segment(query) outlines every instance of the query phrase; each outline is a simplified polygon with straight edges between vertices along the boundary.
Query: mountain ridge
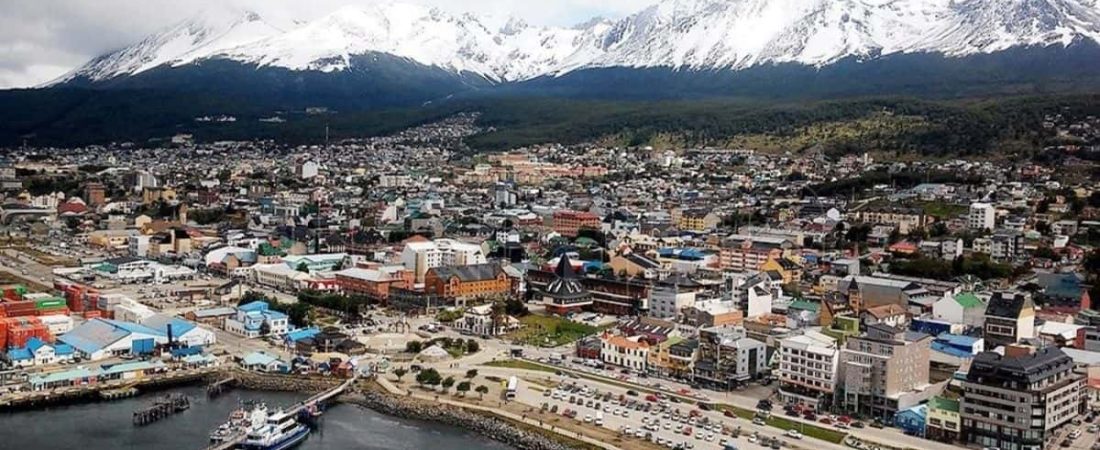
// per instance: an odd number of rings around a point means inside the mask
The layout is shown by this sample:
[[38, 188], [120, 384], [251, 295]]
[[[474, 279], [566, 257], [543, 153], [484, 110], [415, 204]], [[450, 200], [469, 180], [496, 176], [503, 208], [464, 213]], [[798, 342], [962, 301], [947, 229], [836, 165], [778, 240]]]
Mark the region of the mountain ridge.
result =
[[935, 53], [951, 58], [993, 53], [1019, 47], [1066, 47], [1077, 40], [1100, 42], [1100, 6], [1092, 0], [667, 0], [616, 20], [593, 19], [573, 27], [540, 27], [512, 18], [502, 20], [469, 14], [452, 14], [436, 8], [396, 2], [341, 8], [312, 21], [288, 26], [273, 26], [255, 12], [245, 11], [232, 15], [200, 14], [152, 35], [133, 46], [96, 58], [49, 85], [79, 80], [92, 84], [141, 74], [160, 67], [178, 67], [213, 60], [227, 60], [260, 68], [280, 68], [295, 71], [337, 72], [352, 69], [352, 57], [381, 53], [456, 74], [477, 75], [495, 84], [518, 83], [545, 77], [558, 77], [583, 70], [615, 68], [665, 68], [700, 71], [715, 70], [737, 71], [765, 65], [791, 63], [821, 68], [846, 59], [872, 60], [892, 55]]

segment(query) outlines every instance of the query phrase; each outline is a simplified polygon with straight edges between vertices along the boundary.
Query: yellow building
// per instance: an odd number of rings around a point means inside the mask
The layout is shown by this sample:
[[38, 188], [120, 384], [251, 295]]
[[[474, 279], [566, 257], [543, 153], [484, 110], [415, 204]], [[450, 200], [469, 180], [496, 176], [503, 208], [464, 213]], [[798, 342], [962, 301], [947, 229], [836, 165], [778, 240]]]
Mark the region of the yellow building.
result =
[[759, 270], [763, 272], [776, 272], [780, 274], [783, 284], [796, 283], [801, 282], [803, 269], [799, 264], [786, 257], [779, 257], [771, 256], [760, 266]]
[[930, 399], [928, 403], [926, 430], [926, 438], [938, 440], [944, 442], [952, 442], [958, 440], [961, 428], [961, 421], [959, 413], [959, 401], [938, 396]]

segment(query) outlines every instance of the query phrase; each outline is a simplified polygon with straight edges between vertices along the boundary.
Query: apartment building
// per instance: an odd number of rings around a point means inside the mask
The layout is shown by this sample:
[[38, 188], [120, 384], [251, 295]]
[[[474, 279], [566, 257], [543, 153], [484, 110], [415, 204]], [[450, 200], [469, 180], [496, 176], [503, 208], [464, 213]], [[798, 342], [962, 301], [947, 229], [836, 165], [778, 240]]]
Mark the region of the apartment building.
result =
[[678, 223], [678, 228], [682, 231], [702, 232], [714, 229], [721, 223], [721, 218], [712, 211], [703, 209], [691, 209], [682, 211], [679, 216]]
[[820, 333], [810, 331], [805, 334], [786, 338], [779, 341], [778, 351], [779, 355], [779, 366], [778, 377], [780, 385], [777, 393], [783, 403], [803, 403], [816, 407], [823, 402], [830, 403], [835, 391], [836, 377], [839, 360], [839, 349], [836, 339]]
[[1012, 346], [1007, 348], [1004, 355], [992, 352], [981, 353], [975, 357], [966, 378], [962, 383], [963, 394], [961, 402], [962, 433], [963, 441], [974, 446], [999, 448], [1005, 450], [1040, 450], [1046, 447], [1045, 441], [1055, 430], [1078, 416], [1084, 397], [1084, 377], [1073, 372], [1074, 361], [1057, 347], [1038, 349]]
[[926, 334], [908, 331], [883, 324], [869, 326], [865, 335], [849, 337], [840, 355], [840, 363], [838, 367], [837, 406], [850, 413], [878, 419], [886, 423], [892, 423], [896, 413], [926, 401], [931, 395], [929, 376], [932, 337]]
[[1025, 339], [1031, 339], [1036, 337], [1035, 317], [1035, 308], [1030, 296], [1024, 293], [1010, 292], [995, 292], [990, 299], [986, 307], [983, 328], [983, 335], [989, 348], [1018, 343]]
[[721, 241], [719, 252], [719, 265], [722, 270], [743, 272], [757, 270], [770, 259], [777, 259], [783, 257], [793, 246], [792, 241], [782, 238], [757, 236], [739, 235], [734, 234]]
[[487, 263], [486, 258], [481, 246], [449, 239], [437, 239], [433, 241], [419, 241], [407, 242], [400, 256], [401, 264], [414, 273], [415, 283], [423, 283], [425, 275], [429, 269], [447, 266], [461, 266]]
[[553, 212], [552, 219], [552, 229], [563, 236], [572, 237], [576, 237], [581, 228], [600, 229], [601, 220], [599, 216], [588, 212], [565, 210], [562, 210]]
[[766, 358], [766, 348], [763, 343], [747, 337], [746, 329], [740, 327], [713, 327], [699, 329], [699, 345], [693, 369], [693, 378], [698, 383], [719, 389], [728, 390], [737, 385], [762, 376], [767, 367]]
[[869, 207], [856, 212], [852, 215], [855, 221], [865, 223], [890, 225], [896, 227], [901, 234], [907, 234], [911, 231], [920, 228], [927, 228], [935, 220], [934, 217], [924, 214], [924, 211], [918, 208], [884, 207]]
[[976, 202], [971, 204], [969, 208], [968, 221], [968, 228], [974, 230], [993, 230], [995, 227], [995, 221], [996, 215], [994, 205], [987, 203]]

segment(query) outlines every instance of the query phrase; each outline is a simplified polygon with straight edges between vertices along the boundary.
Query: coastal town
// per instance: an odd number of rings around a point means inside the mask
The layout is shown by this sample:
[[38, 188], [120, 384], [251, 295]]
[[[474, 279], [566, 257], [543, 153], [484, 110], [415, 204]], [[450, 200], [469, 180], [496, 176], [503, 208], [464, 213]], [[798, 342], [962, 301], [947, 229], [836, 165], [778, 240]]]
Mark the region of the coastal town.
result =
[[[462, 139], [480, 132], [474, 114], [461, 114], [382, 137], [297, 146], [268, 141], [200, 142], [185, 134], [158, 141], [73, 148], [10, 148], [0, 160], [0, 410], [18, 411], [63, 402], [110, 401], [165, 384], [207, 384], [213, 396], [224, 385], [297, 386], [396, 414], [462, 424], [485, 417], [560, 440], [528, 436], [523, 448], [818, 449], [1100, 449], [1100, 309], [1090, 304], [1100, 291], [1100, 189], [1097, 162], [1074, 156], [1096, 145], [1098, 123], [1047, 117], [1042, 125], [1074, 138], [1075, 144], [1046, 149], [1061, 161], [978, 159], [898, 159], [889, 155], [762, 152], [747, 148], [668, 148], [548, 145], [487, 154], [470, 151]], [[440, 406], [435, 411], [400, 412], [399, 401]]]

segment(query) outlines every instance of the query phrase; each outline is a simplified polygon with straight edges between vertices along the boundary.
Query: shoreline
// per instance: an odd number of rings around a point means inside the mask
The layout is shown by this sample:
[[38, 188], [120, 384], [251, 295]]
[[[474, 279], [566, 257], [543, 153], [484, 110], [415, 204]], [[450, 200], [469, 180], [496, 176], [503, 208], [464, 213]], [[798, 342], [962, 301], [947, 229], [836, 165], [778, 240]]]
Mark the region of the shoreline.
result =
[[[481, 436], [524, 450], [550, 450], [593, 449], [597, 447], [561, 434], [507, 418], [489, 411], [481, 411], [456, 405], [437, 403], [409, 396], [404, 396], [387, 391], [375, 380], [363, 380], [350, 391], [339, 396], [331, 401], [356, 406], [394, 417], [431, 422], [471, 431]], [[139, 396], [179, 387], [232, 377], [232, 388], [263, 392], [285, 392], [318, 393], [342, 383], [342, 379], [259, 373], [233, 368], [194, 373], [186, 377], [160, 378], [144, 380], [132, 386], [139, 388]], [[16, 400], [0, 406], [0, 412], [10, 413], [83, 403], [111, 402], [99, 396], [101, 392], [117, 386], [87, 386], [63, 392], [52, 392]]]
[[368, 388], [341, 395], [337, 401], [369, 409], [393, 417], [434, 422], [471, 431], [480, 435], [517, 448], [527, 450], [549, 450], [590, 449], [595, 447], [558, 434], [509, 420], [490, 413], [476, 411], [448, 404], [437, 403], [409, 396], [401, 396], [386, 391], [371, 380]]

